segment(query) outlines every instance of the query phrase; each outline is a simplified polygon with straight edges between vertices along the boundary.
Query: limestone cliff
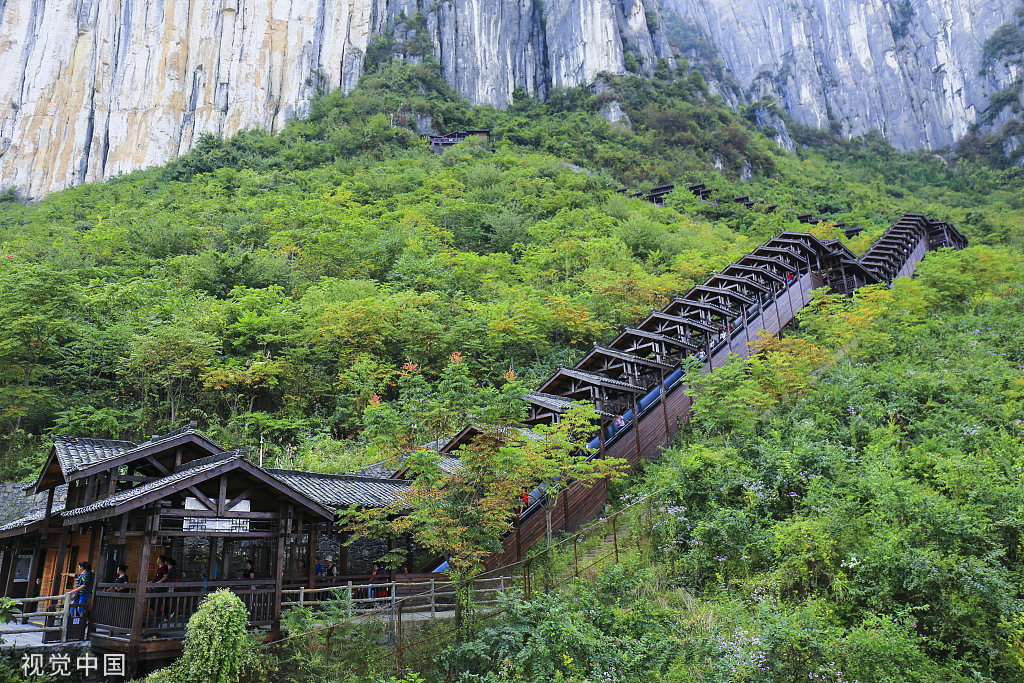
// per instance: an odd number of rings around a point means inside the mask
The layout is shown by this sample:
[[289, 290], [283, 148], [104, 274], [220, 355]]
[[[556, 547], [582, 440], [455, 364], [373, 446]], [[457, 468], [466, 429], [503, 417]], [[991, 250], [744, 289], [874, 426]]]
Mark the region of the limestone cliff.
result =
[[552, 87], [589, 83], [601, 71], [622, 72], [629, 52], [649, 71], [658, 57], [671, 58], [657, 4], [652, 0], [449, 0], [436, 3], [407, 0], [0, 0], [0, 188], [18, 187], [25, 196], [36, 197], [64, 187], [162, 163], [189, 149], [202, 133], [230, 134], [252, 126], [275, 132], [291, 117], [302, 114], [318, 90], [352, 89], [361, 75], [365, 52], [376, 35], [403, 28], [403, 18], [423, 13], [434, 53], [447, 80], [474, 103], [507, 106], [517, 85], [542, 96]]
[[848, 3], [831, 0], [663, 0], [666, 10], [677, 14], [708, 37], [739, 84], [739, 96], [749, 102], [765, 95], [778, 99], [792, 119], [816, 127], [833, 127], [852, 138], [875, 128], [899, 149], [932, 149], [951, 146], [975, 123], [990, 118], [999, 123], [999, 117], [982, 117], [992, 95], [1013, 85], [1017, 76], [1015, 65], [1002, 64], [993, 69], [984, 44], [1001, 25], [1018, 22], [1014, 11], [1021, 7], [1021, 0], [866, 0]]

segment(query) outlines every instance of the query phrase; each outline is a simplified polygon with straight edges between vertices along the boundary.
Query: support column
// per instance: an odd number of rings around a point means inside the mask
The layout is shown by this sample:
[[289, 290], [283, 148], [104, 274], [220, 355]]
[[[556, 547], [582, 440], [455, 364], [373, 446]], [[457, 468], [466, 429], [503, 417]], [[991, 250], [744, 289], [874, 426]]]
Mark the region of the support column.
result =
[[280, 636], [280, 625], [284, 567], [285, 523], [285, 507], [283, 503], [279, 506], [278, 528], [276, 538], [276, 555], [274, 568], [275, 586], [275, 592], [273, 606], [273, 623], [274, 640], [278, 640]]
[[316, 566], [317, 538], [318, 524], [310, 520], [307, 551], [308, 588], [315, 588]]
[[345, 544], [348, 539], [349, 533], [346, 531], [338, 531], [339, 543], [339, 547], [336, 565], [338, 568], [339, 575], [344, 575], [348, 574], [348, 548]]
[[20, 548], [20, 537], [13, 549], [5, 552], [5, 559], [9, 552], [11, 556], [11, 560], [3, 591], [4, 596], [10, 596], [13, 591], [13, 587]]
[[57, 555], [54, 567], [54, 575], [52, 583], [52, 591], [49, 595], [57, 595], [62, 594], [63, 580], [60, 575], [64, 570], [64, 562], [65, 554], [69, 539], [70, 527], [63, 527], [61, 531]]
[[147, 518], [142, 541], [141, 555], [137, 575], [136, 596], [133, 611], [132, 626], [129, 639], [128, 654], [128, 676], [133, 678], [137, 667], [139, 649], [143, 630], [147, 616], [147, 588], [149, 569], [149, 565], [152, 543], [153, 529], [156, 525], [153, 514], [149, 514]]
[[661, 403], [666, 433], [666, 439], [671, 439], [671, 433], [667, 409], [667, 386], [665, 380], [665, 374], [664, 369], [659, 369], [659, 377], [661, 389]]
[[636, 398], [636, 394], [632, 394], [633, 405], [632, 409], [633, 413], [633, 428], [635, 439], [635, 443], [638, 459], [638, 463], [642, 460], [642, 456], [639, 432], [639, 406]]
[[745, 335], [745, 339], [747, 352], [747, 358], [749, 358], [751, 354], [750, 349], [750, 335], [749, 322], [747, 312], [747, 307], [741, 303], [742, 311], [742, 317]]

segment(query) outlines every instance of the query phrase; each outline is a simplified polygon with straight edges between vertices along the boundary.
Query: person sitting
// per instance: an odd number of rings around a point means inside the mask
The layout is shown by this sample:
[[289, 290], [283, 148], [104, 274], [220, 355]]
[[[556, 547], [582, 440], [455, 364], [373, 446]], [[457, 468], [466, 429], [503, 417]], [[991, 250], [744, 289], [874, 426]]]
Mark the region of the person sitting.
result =
[[[75, 588], [69, 592], [75, 596], [71, 603], [75, 605], [83, 605], [87, 604], [91, 596], [93, 588], [95, 576], [90, 567], [90, 562], [82, 560], [78, 564], [79, 571], [76, 573], [64, 573], [60, 575], [63, 577], [75, 577]], [[72, 609], [72, 616], [81, 616], [85, 607], [76, 607]]]
[[[116, 576], [113, 583], [118, 584], [124, 584], [128, 582], [128, 576], [127, 574], [128, 568], [126, 564], [119, 564], [116, 568]], [[108, 592], [116, 592], [121, 593], [128, 592], [131, 590], [125, 586], [121, 588], [112, 588], [108, 589]]]

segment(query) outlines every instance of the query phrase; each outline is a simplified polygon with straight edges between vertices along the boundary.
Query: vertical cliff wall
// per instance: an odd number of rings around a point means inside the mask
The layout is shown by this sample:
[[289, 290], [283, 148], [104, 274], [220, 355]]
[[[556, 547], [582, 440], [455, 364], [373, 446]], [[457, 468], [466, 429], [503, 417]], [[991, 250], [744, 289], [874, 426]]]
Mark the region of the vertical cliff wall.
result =
[[847, 136], [857, 136], [876, 128], [894, 145], [903, 150], [948, 147], [965, 134], [988, 107], [990, 95], [1011, 85], [1017, 76], [1013, 68], [992, 68], [986, 63], [985, 42], [1002, 25], [1018, 21], [1013, 12], [1023, 5], [1020, 0], [867, 0], [856, 2], [835, 2], [831, 0], [664, 0], [664, 6], [706, 34], [740, 85], [742, 98], [750, 101], [765, 95], [776, 97], [794, 120], [819, 128], [834, 125]]
[[622, 72], [626, 51], [644, 58], [644, 69], [651, 69], [658, 57], [672, 58], [660, 28], [659, 6], [651, 0], [447, 0], [429, 4], [419, 0], [0, 0], [0, 188], [16, 187], [33, 198], [64, 187], [162, 163], [189, 149], [203, 132], [230, 134], [252, 126], [275, 132], [289, 119], [303, 113], [318, 90], [352, 89], [362, 72], [364, 54], [373, 37], [423, 11], [435, 54], [449, 83], [474, 103], [507, 106], [517, 85], [542, 96], [552, 87], [591, 82], [599, 71]]

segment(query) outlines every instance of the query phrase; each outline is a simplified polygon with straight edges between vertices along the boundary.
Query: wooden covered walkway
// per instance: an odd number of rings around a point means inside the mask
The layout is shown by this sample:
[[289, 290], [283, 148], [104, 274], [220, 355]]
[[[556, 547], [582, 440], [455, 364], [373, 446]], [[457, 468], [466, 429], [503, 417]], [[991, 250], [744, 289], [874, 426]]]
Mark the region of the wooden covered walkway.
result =
[[[636, 326], [627, 327], [605, 346], [597, 346], [572, 368], [563, 367], [530, 396], [530, 424], [555, 422], [573, 401], [592, 401], [601, 416], [602, 429], [589, 445], [597, 457], [624, 458], [631, 466], [656, 457], [689, 419], [693, 400], [684, 392], [685, 380], [680, 362], [692, 356], [706, 355], [702, 373], [724, 365], [733, 354], [746, 359], [761, 329], [776, 337], [810, 300], [812, 290], [826, 286], [839, 293], [850, 294], [863, 285], [882, 283], [909, 276], [929, 251], [940, 248], [964, 249], [968, 240], [949, 223], [932, 221], [919, 214], [905, 214], [859, 259], [839, 241], [823, 241], [808, 233], [785, 232], [777, 236], [649, 316]], [[491, 568], [519, 561], [533, 544], [546, 536], [546, 523], [542, 505], [543, 492], [538, 489], [531, 494], [531, 502], [504, 543], [504, 551], [488, 560]], [[577, 484], [561, 495], [561, 503], [553, 513], [553, 529], [573, 530], [603, 513], [608, 489], [603, 481], [589, 488]], [[616, 429], [612, 422], [620, 414], [627, 424]], [[445, 452], [455, 451], [458, 441], [447, 445]]]

